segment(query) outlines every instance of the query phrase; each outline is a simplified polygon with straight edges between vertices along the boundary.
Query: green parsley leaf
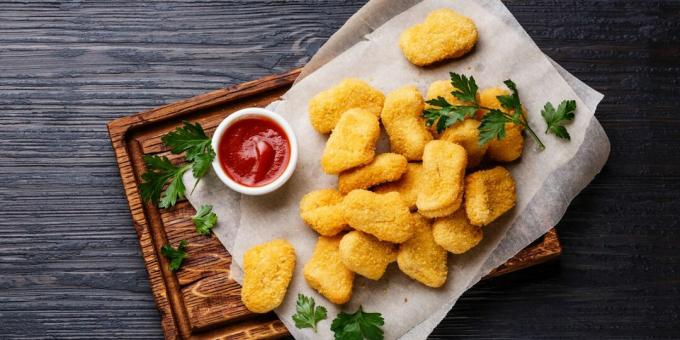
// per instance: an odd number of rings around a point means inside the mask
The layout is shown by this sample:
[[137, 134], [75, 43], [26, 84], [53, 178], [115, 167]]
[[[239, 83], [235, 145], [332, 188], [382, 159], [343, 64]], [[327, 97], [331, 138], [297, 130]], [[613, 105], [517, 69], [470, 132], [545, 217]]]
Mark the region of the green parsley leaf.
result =
[[361, 340], [365, 339], [372, 340], [382, 340], [384, 336], [381, 326], [385, 323], [380, 313], [368, 313], [364, 312], [361, 305], [356, 313], [353, 314], [339, 313], [332, 323], [331, 328], [335, 335], [335, 340]]
[[192, 218], [192, 221], [196, 228], [196, 233], [203, 235], [210, 235], [211, 228], [213, 228], [217, 221], [217, 216], [212, 210], [213, 207], [210, 205], [202, 205], [197, 212]]
[[513, 121], [508, 115], [501, 111], [494, 109], [485, 114], [481, 121], [481, 123], [478, 128], [479, 132], [479, 144], [484, 145], [492, 140], [497, 139], [499, 140], [505, 138], [505, 124]]
[[563, 124], [573, 120], [575, 116], [576, 104], [575, 100], [563, 100], [556, 110], [551, 103], [547, 102], [542, 110], [541, 114], [546, 122], [547, 126], [545, 133], [552, 133], [558, 137], [566, 140], [570, 140], [570, 136]]
[[518, 91], [514, 82], [508, 79], [503, 83], [512, 91], [512, 95], [505, 95], [497, 96], [497, 98], [503, 107], [510, 110], [514, 110], [513, 120], [518, 120], [523, 113], [522, 109], [522, 105], [519, 96]]
[[[189, 165], [179, 166], [173, 165], [167, 157], [151, 156], [146, 156], [142, 157], [147, 170], [142, 176], [143, 181], [140, 185], [140, 193], [144, 201], [156, 203], [160, 201], [159, 206], [162, 208], [167, 208], [176, 204], [176, 201], [184, 197], [185, 189], [183, 182], [181, 180], [182, 175], [189, 169]], [[169, 180], [170, 182], [162, 196], [163, 188]]]
[[181, 240], [177, 248], [173, 248], [171, 245], [167, 244], [161, 247], [161, 254], [169, 260], [169, 269], [174, 272], [179, 269], [183, 261], [187, 256], [186, 251], [186, 247], [187, 243], [185, 240]]
[[211, 145], [211, 139], [207, 136], [199, 122], [192, 125], [189, 121], [184, 121], [183, 126], [161, 137], [163, 144], [170, 148], [172, 153], [177, 154], [185, 152], [187, 161], [192, 162], [192, 172], [195, 178], [199, 179], [203, 177], [209, 169], [212, 162], [216, 155]]
[[440, 108], [429, 108], [423, 111], [423, 116], [426, 120], [427, 127], [436, 124], [437, 133], [440, 133], [450, 126], [465, 119], [465, 118], [473, 116], [477, 109], [477, 106], [457, 106], [451, 105], [444, 97], [437, 97], [436, 99], [428, 100], [427, 103], [433, 106], [437, 106]]
[[[207, 152], [194, 156], [192, 166], [192, 173], [194, 177], [200, 180], [209, 170], [214, 159], [216, 155], [214, 150], [211, 147], [205, 151]], [[196, 184], [199, 182], [197, 180]]]
[[470, 76], [469, 78], [464, 75], [461, 75], [450, 71], [450, 77], [454, 90], [451, 94], [457, 98], [462, 101], [476, 103], [476, 96], [478, 89], [474, 77]]
[[302, 294], [298, 294], [298, 298], [296, 304], [296, 309], [297, 313], [292, 316], [296, 327], [300, 329], [307, 328], [312, 328], [315, 333], [317, 332], [317, 323], [322, 320], [326, 319], [327, 315], [327, 311], [325, 307], [321, 306], [315, 306], [315, 302], [313, 298], [306, 296]]
[[[185, 158], [191, 164], [178, 167], [173, 165], [166, 157], [150, 156], [144, 156], [144, 161], [148, 170], [142, 175], [143, 183], [139, 186], [143, 200], [157, 204], [162, 208], [167, 208], [175, 205], [177, 201], [185, 196], [186, 189], [182, 181], [183, 174], [190, 168], [194, 177], [198, 179], [196, 185], [209, 170], [216, 154], [211, 145], [211, 139], [207, 136], [199, 123], [192, 124], [184, 120], [183, 126], [161, 137], [162, 142], [175, 154], [185, 152]], [[163, 189], [169, 181], [164, 193]]]

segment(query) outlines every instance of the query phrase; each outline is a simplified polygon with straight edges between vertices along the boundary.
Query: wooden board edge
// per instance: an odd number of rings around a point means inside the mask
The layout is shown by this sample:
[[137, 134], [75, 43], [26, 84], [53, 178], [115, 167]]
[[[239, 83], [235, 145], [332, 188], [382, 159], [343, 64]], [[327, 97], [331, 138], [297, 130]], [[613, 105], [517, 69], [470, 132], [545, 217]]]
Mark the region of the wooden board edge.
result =
[[553, 228], [543, 235], [543, 241], [535, 245], [523, 249], [503, 264], [484, 276], [482, 280], [486, 280], [537, 265], [544, 263], [557, 258], [562, 252], [561, 242], [560, 242], [555, 228]]
[[130, 130], [141, 125], [157, 123], [164, 120], [175, 118], [188, 113], [243, 97], [260, 92], [263, 88], [270, 89], [292, 84], [301, 72], [302, 68], [298, 68], [282, 73], [268, 76], [216, 90], [162, 106], [135, 114], [118, 118], [108, 122], [107, 127], [111, 138], [122, 136]]
[[122, 135], [114, 136], [110, 132], [111, 142], [119, 169], [121, 180], [135, 230], [137, 235], [141, 253], [147, 272], [150, 286], [156, 308], [159, 312], [161, 320], [161, 325], [166, 339], [179, 339], [179, 333], [177, 327], [176, 319], [172, 311], [170, 300], [169, 302], [167, 287], [160, 266], [162, 265], [154, 246], [149, 247], [147, 243], [152, 242], [151, 232], [147, 224], [146, 214], [141, 203], [141, 198], [138, 192], [132, 162], [127, 151], [127, 146], [123, 137], [124, 133]]

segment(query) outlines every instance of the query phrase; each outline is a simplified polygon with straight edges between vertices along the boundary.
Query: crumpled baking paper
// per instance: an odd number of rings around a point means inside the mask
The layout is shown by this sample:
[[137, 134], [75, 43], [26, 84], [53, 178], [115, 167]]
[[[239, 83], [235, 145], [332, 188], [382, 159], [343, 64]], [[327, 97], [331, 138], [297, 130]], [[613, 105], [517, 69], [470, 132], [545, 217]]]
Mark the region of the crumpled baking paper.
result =
[[[383, 313], [385, 339], [425, 339], [446, 315], [462, 293], [490, 271], [504, 262], [558, 223], [573, 198], [588, 184], [604, 165], [609, 153], [609, 141], [593, 113], [603, 96], [575, 78], [543, 54], [499, 0], [465, 1], [438, 0], [373, 0], [356, 13], [319, 51], [305, 68], [297, 82], [281, 99], [268, 107], [285, 117], [292, 125], [300, 143], [298, 167], [286, 185], [274, 193], [263, 196], [243, 196], [229, 190], [211, 171], [187, 198], [194, 207], [211, 203], [218, 216], [218, 225], [212, 230], [233, 256], [231, 275], [240, 283], [243, 254], [251, 246], [277, 238], [287, 238], [296, 248], [297, 266], [284, 303], [275, 311], [293, 335], [299, 339], [331, 339], [330, 323], [341, 308], [332, 304], [306, 285], [302, 273], [303, 266], [311, 256], [317, 236], [299, 217], [298, 204], [303, 195], [312, 190], [337, 186], [337, 177], [323, 174], [319, 162], [327, 137], [313, 130], [308, 120], [307, 103], [312, 96], [348, 77], [359, 77], [386, 93], [407, 84], [416, 85], [424, 94], [431, 81], [448, 78], [449, 70], [474, 76], [480, 88], [502, 85], [502, 81], [511, 78], [517, 85], [531, 125], [546, 145], [546, 151], [538, 152], [529, 137], [521, 161], [508, 166], [517, 184], [517, 205], [513, 210], [491, 225], [484, 228], [484, 240], [467, 254], [449, 256], [449, 277], [444, 287], [437, 289], [428, 288], [400, 273], [395, 263], [391, 265], [383, 278], [377, 282], [356, 276], [352, 300], [341, 309], [353, 313], [361, 304], [366, 311]], [[407, 63], [397, 45], [399, 34], [408, 27], [423, 20], [429, 12], [442, 7], [449, 7], [473, 19], [479, 29], [479, 40], [474, 50], [465, 57], [432, 68], [420, 68]], [[539, 113], [547, 100], [556, 105], [563, 99], [575, 99], [578, 106], [575, 119], [568, 127], [573, 140], [566, 142], [542, 133], [545, 125]], [[328, 319], [319, 323], [319, 334], [295, 328], [291, 317], [295, 312], [295, 302], [298, 292], [314, 297], [318, 304], [328, 307]], [[186, 187], [193, 187], [195, 179], [188, 173], [184, 178]]]

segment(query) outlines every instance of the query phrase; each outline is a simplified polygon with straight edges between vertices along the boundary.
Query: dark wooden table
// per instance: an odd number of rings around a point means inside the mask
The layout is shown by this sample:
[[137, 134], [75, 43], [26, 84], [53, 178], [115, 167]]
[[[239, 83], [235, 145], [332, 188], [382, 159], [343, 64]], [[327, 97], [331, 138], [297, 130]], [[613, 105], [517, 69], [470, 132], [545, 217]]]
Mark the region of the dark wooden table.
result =
[[[92, 1], [0, 2], [0, 338], [160, 338], [162, 334], [105, 127], [108, 120], [211, 90], [304, 65], [320, 46], [364, 1], [156, 1]], [[590, 1], [518, 0], [505, 2], [540, 47], [572, 73], [606, 95], [597, 114], [612, 142], [611, 158], [600, 175], [573, 202], [558, 228], [565, 247], [560, 261], [480, 284], [466, 293], [431, 338], [609, 338], [680, 337], [680, 41], [680, 1]]]

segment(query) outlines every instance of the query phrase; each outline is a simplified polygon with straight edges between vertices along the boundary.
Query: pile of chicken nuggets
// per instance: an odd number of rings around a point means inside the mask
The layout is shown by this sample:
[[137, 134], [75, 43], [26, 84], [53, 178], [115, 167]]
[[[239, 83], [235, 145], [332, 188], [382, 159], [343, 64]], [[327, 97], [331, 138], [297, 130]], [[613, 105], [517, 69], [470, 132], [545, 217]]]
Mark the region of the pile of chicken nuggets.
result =
[[[477, 245], [483, 238], [482, 227], [489, 224], [511, 209], [515, 203], [515, 184], [510, 172], [496, 163], [513, 161], [520, 157], [523, 146], [522, 130], [518, 128], [517, 138], [510, 134], [502, 140], [480, 146], [478, 129], [480, 116], [454, 124], [438, 135], [426, 125], [422, 115], [427, 99], [445, 96], [454, 101], [452, 84], [444, 79], [430, 85], [426, 99], [415, 86], [406, 86], [396, 89], [385, 96], [361, 79], [347, 79], [312, 99], [308, 110], [311, 121], [337, 121], [330, 129], [330, 135], [321, 159], [321, 168], [325, 173], [339, 176], [337, 188], [326, 188], [307, 193], [300, 202], [300, 214], [303, 221], [319, 235], [314, 255], [304, 267], [304, 277], [308, 284], [334, 304], [344, 304], [351, 299], [354, 275], [360, 275], [371, 280], [379, 280], [392, 262], [407, 276], [429, 287], [438, 288], [446, 283], [448, 271], [448, 253], [463, 254]], [[495, 96], [503, 94], [500, 89], [492, 88], [479, 92], [486, 107], [501, 107]], [[376, 142], [381, 132], [381, 124], [390, 142], [390, 152], [376, 154]], [[354, 102], [355, 107], [347, 107], [345, 93], [356, 93], [367, 102]], [[369, 108], [382, 107], [378, 116]], [[327, 128], [316, 130], [326, 134]]]
[[[384, 94], [362, 79], [348, 78], [315, 96], [309, 101], [308, 112], [312, 127], [321, 134], [330, 134], [320, 161], [322, 171], [338, 177], [337, 188], [322, 188], [308, 193], [300, 200], [299, 211], [303, 222], [319, 235], [312, 257], [304, 265], [304, 278], [308, 285], [334, 304], [345, 304], [351, 299], [355, 275], [379, 281], [393, 261], [402, 273], [422, 284], [436, 289], [447, 282], [449, 253], [462, 254], [475, 247], [483, 238], [483, 228], [513, 208], [516, 200], [515, 183], [510, 172], [498, 163], [513, 162], [521, 156], [524, 142], [521, 127], [507, 124], [505, 138], [480, 145], [478, 128], [484, 111], [451, 126], [439, 134], [426, 124], [422, 114], [427, 107], [426, 100], [443, 97], [452, 104], [465, 105], [451, 93], [456, 90], [449, 80], [434, 81], [424, 96], [415, 86], [404, 86]], [[467, 53], [475, 44], [477, 32], [473, 22], [450, 10], [440, 10], [432, 13], [424, 22], [404, 32], [400, 40], [400, 46], [408, 60], [417, 65], [426, 65]], [[277, 307], [283, 298], [295, 266], [295, 253], [288, 241], [277, 240], [251, 248], [245, 255], [243, 301], [252, 312], [265, 312]], [[505, 110], [496, 97], [508, 93], [499, 88], [490, 88], [478, 92], [480, 106]], [[376, 154], [376, 144], [383, 130], [389, 139], [390, 152]], [[420, 46], [433, 43], [444, 46], [435, 48]]]

